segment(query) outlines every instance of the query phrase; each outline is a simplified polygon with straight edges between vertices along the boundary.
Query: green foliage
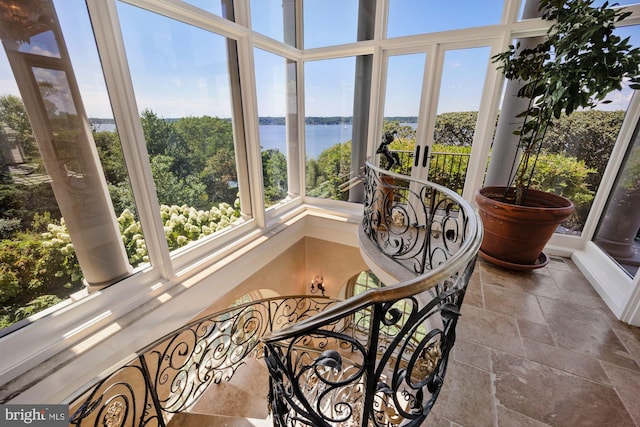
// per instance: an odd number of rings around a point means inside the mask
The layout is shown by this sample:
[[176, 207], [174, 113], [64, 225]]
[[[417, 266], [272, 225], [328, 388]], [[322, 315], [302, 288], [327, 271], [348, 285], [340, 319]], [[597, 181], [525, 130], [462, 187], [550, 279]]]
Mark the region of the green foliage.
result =
[[190, 168], [190, 156], [187, 144], [171, 123], [159, 117], [150, 110], [144, 110], [141, 116], [141, 120], [148, 151], [151, 158], [161, 155], [169, 159], [169, 166], [172, 173], [179, 178], [184, 178], [193, 172]]
[[[636, 143], [630, 151], [625, 165], [621, 175], [621, 181], [619, 185], [627, 192], [632, 194], [638, 192], [640, 189], [640, 145]], [[634, 197], [638, 197], [637, 193]]]
[[471, 146], [473, 141], [478, 112], [476, 111], [470, 111], [468, 112], [453, 112], [438, 114], [435, 120], [434, 139], [435, 143], [450, 146]]
[[208, 163], [209, 159], [214, 156], [221, 150], [233, 153], [233, 132], [231, 120], [211, 117], [209, 116], [202, 116], [200, 117], [189, 117], [178, 119], [173, 125], [176, 131], [180, 136], [186, 145], [190, 154], [190, 161], [189, 166], [191, 171], [202, 171]]
[[16, 317], [20, 320], [28, 317], [63, 301], [62, 299], [55, 295], [42, 295], [37, 297], [32, 300], [26, 305], [22, 307], [16, 311]]
[[412, 140], [415, 141], [415, 129], [408, 125], [403, 125], [398, 121], [390, 121], [386, 120], [383, 123], [382, 135], [388, 132], [392, 133], [393, 131], [397, 131], [396, 141], [408, 141]]
[[[3, 240], [0, 248], [0, 327], [5, 327], [59, 302], [70, 293], [83, 288], [82, 275], [64, 219], [46, 224], [46, 231], [40, 234], [34, 232], [43, 227], [45, 222], [52, 219], [49, 214], [34, 217], [35, 230], [30, 233], [20, 233], [18, 239]], [[240, 218], [239, 199], [232, 206], [227, 203], [221, 203], [207, 210], [199, 210], [185, 205], [179, 206], [161, 206], [161, 216], [164, 224], [164, 228], [170, 251], [206, 236], [223, 230]], [[134, 267], [149, 260], [141, 226], [131, 211], [125, 210], [117, 219], [129, 261]]]
[[584, 161], [589, 168], [595, 169], [594, 173], [588, 176], [587, 181], [593, 190], [597, 191], [624, 118], [624, 111], [609, 111], [588, 110], [575, 112], [570, 116], [563, 115], [559, 120], [554, 120], [554, 124], [547, 132], [544, 143], [545, 151], [552, 153], [563, 154]]
[[507, 79], [524, 82], [517, 96], [529, 99], [529, 107], [518, 116], [524, 118], [520, 128], [513, 133], [518, 135], [523, 154], [515, 183], [517, 190], [517, 203], [522, 203], [523, 190], [527, 185], [527, 171], [535, 161], [552, 118], [559, 119], [563, 114], [570, 115], [576, 110], [594, 108], [597, 104], [607, 102], [605, 98], [610, 92], [621, 89], [622, 79], [629, 79], [631, 89], [640, 89], [640, 77], [638, 70], [640, 63], [640, 49], [631, 47], [628, 38], [623, 39], [614, 33], [615, 26], [631, 14], [623, 10], [610, 8], [607, 1], [600, 7], [593, 7], [593, 0], [540, 0], [540, 9], [543, 18], [553, 22], [546, 34], [545, 40], [532, 48], [522, 49], [517, 45], [511, 45], [508, 50], [493, 57]]
[[0, 122], [4, 122], [7, 126], [16, 132], [16, 141], [21, 147], [26, 157], [34, 157], [37, 153], [37, 147], [26, 111], [21, 99], [13, 95], [2, 95], [0, 98]]
[[223, 202], [232, 203], [235, 199], [237, 195], [237, 174], [235, 154], [232, 148], [226, 147], [221, 147], [207, 159], [205, 168], [200, 175], [201, 181], [205, 186], [208, 199], [218, 202]]
[[118, 134], [114, 132], [101, 131], [103, 132], [93, 132], [93, 137], [97, 148], [101, 163], [107, 182], [112, 183], [128, 182], [128, 176], [119, 138]]
[[[55, 304], [70, 293], [82, 288], [81, 273], [72, 247], [69, 242], [64, 224], [49, 223], [47, 232], [40, 234], [34, 232], [18, 234], [13, 240], [3, 240], [0, 245], [0, 323], [0, 327], [5, 327], [49, 306]], [[43, 214], [35, 223], [49, 217]]]
[[151, 168], [158, 197], [161, 203], [169, 205], [176, 204], [185, 204], [199, 208], [203, 208], [207, 206], [208, 199], [205, 186], [196, 175], [189, 175], [185, 177], [180, 177], [175, 174], [172, 168], [172, 158], [164, 155], [156, 155], [151, 160]]
[[429, 180], [449, 188], [462, 194], [471, 150], [471, 146], [452, 146], [437, 144], [433, 144], [429, 168]]
[[13, 238], [18, 231], [20, 230], [21, 226], [21, 221], [15, 218], [11, 219], [0, 218], [0, 240], [9, 239]]
[[342, 191], [343, 186], [351, 177], [350, 173], [351, 167], [351, 149], [352, 145], [351, 140], [343, 143], [335, 144], [325, 150], [319, 155], [317, 160], [311, 160], [307, 161], [306, 174], [306, 191], [309, 196], [326, 198], [330, 199], [347, 201], [348, 197], [348, 191]]
[[569, 199], [574, 203], [576, 210], [569, 219], [565, 221], [565, 226], [577, 228], [581, 228], [586, 220], [594, 195], [587, 181], [588, 176], [597, 171], [586, 166], [584, 161], [563, 155], [542, 153], [539, 157], [532, 179], [531, 187], [536, 189], [561, 195]]
[[268, 205], [273, 204], [285, 198], [287, 194], [287, 161], [285, 155], [275, 148], [262, 151], [263, 188], [264, 188], [265, 201]]

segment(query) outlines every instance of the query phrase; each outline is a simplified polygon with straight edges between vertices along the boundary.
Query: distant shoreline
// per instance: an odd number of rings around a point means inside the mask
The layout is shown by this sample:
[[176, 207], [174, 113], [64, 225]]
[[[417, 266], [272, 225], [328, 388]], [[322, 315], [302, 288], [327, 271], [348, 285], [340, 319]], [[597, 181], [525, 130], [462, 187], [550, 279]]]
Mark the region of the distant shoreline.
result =
[[[352, 124], [352, 117], [342, 116], [320, 117], [306, 117], [305, 124], [310, 125], [330, 125], [343, 124], [348, 125]], [[264, 117], [259, 117], [259, 125], [285, 125], [285, 117], [275, 117], [268, 116]], [[397, 121], [401, 123], [417, 123], [417, 116], [397, 116], [393, 117], [385, 117], [384, 120], [389, 121]], [[91, 125], [115, 125], [115, 120], [111, 118], [88, 118]], [[174, 122], [179, 120], [179, 118], [167, 118], [163, 120], [170, 122]], [[227, 121], [232, 119], [226, 118]]]

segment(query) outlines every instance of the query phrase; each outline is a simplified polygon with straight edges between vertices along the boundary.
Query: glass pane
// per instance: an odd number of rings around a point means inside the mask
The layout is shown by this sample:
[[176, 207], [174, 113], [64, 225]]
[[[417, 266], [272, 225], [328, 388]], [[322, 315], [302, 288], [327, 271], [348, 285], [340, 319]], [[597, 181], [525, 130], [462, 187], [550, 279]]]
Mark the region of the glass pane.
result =
[[500, 22], [504, 0], [487, 0], [483, 1], [469, 0], [450, 2], [436, 0], [389, 0], [387, 38], [449, 30], [469, 28], [480, 26], [496, 24]]
[[618, 262], [620, 266], [632, 276], [636, 274], [640, 265], [640, 122], [636, 128], [634, 138], [618, 177], [617, 182], [612, 192], [594, 240], [607, 253]]
[[[305, 49], [357, 42], [358, 14], [358, 4], [360, 0], [304, 0], [303, 10], [304, 12], [304, 45]], [[331, 23], [329, 29], [327, 23]]]
[[[395, 56], [389, 57], [386, 87], [383, 130], [384, 135], [396, 131], [397, 135], [392, 143], [387, 146], [388, 152], [384, 152], [383, 146], [378, 146], [383, 152], [381, 158], [381, 166], [389, 169], [390, 161], [396, 165], [390, 170], [407, 175], [411, 175], [414, 161], [414, 153], [416, 141], [417, 118], [420, 112], [420, 105], [426, 60], [426, 53]], [[393, 160], [394, 156], [398, 160]]]
[[[567, 234], [580, 235], [590, 210], [595, 195], [599, 187], [611, 153], [615, 144], [633, 92], [624, 81], [622, 90], [613, 92], [607, 98], [610, 104], [600, 104], [594, 110], [576, 111], [568, 117], [563, 115], [547, 132], [544, 142], [545, 153], [539, 157], [534, 178], [534, 184], [546, 191], [556, 192], [572, 200], [577, 210], [556, 232]], [[616, 34], [623, 38], [630, 37], [631, 44], [636, 47], [640, 46], [640, 25], [615, 29]]]
[[164, 225], [169, 248], [173, 250], [239, 223], [238, 183], [233, 135], [229, 69], [226, 38], [126, 4], [118, 3], [118, 10], [138, 107], [142, 110], [141, 120]]
[[489, 61], [490, 49], [486, 47], [445, 51], [445, 55], [434, 134], [432, 151], [429, 166], [429, 180], [441, 184], [462, 194], [473, 140], [486, 72]]
[[262, 165], [265, 205], [269, 207], [286, 198], [289, 190], [289, 162], [296, 164], [295, 158], [291, 158], [290, 153], [297, 152], [297, 126], [295, 96], [296, 84], [293, 63], [282, 57], [259, 49], [255, 49], [256, 85], [257, 91], [259, 122], [259, 134], [262, 157]]
[[257, 32], [279, 41], [295, 47], [295, 2], [291, 0], [251, 0], [251, 9], [252, 29]]
[[[613, 4], [623, 6], [629, 5], [638, 4], [638, 0], [621, 0], [613, 2], [606, 0], [594, 0], [592, 6], [595, 7], [600, 7], [607, 1], [611, 5]], [[533, 0], [522, 0], [520, 11], [519, 15], [521, 20], [524, 19], [523, 14], [525, 7], [525, 3], [528, 1], [535, 1]], [[537, 0], [536, 1], [537, 4]]]
[[344, 200], [348, 200], [350, 183], [355, 176], [351, 171], [352, 135], [352, 116], [354, 107], [355, 57], [308, 62], [305, 63], [305, 104], [306, 178], [306, 192], [307, 196]]
[[187, 3], [191, 4], [216, 15], [234, 21], [233, 16], [233, 0], [182, 0]]
[[[130, 273], [131, 267], [147, 262], [143, 236], [139, 225], [114, 121], [86, 8], [82, 1], [55, 1], [42, 0], [20, 15], [0, 15], [0, 29], [4, 47], [0, 55], [0, 121], [0, 324], [1, 329], [63, 301], [84, 288], [83, 278], [93, 285], [103, 281], [113, 282]], [[100, 132], [94, 125], [91, 132], [84, 126], [85, 120], [103, 127]], [[19, 27], [20, 34], [15, 33], [15, 19], [26, 19]], [[41, 18], [32, 26], [25, 17]], [[95, 163], [96, 146], [102, 165]], [[127, 200], [128, 210], [124, 210], [121, 200]], [[119, 259], [116, 266], [108, 263], [111, 259]], [[123, 260], [125, 241], [127, 262]], [[9, 62], [19, 73], [14, 75]], [[96, 260], [94, 251], [103, 255]], [[108, 189], [112, 199], [105, 198]], [[134, 234], [123, 233], [128, 228]]]

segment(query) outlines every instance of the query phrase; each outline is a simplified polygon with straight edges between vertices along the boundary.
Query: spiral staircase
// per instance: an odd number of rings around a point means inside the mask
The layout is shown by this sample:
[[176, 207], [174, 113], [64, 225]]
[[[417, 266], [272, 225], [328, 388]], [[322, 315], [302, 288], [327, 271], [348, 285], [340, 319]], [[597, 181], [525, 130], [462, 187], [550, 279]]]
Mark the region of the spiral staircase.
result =
[[81, 390], [70, 400], [71, 425], [145, 426], [149, 425], [192, 426], [417, 426], [423, 423], [437, 398], [445, 378], [449, 354], [454, 344], [457, 321], [482, 237], [481, 227], [471, 206], [456, 193], [432, 183], [409, 178], [367, 165], [364, 181], [366, 197], [359, 237], [361, 254], [373, 273], [389, 284], [341, 300], [307, 295], [279, 297], [241, 303], [192, 322], [141, 349], [126, 363]]

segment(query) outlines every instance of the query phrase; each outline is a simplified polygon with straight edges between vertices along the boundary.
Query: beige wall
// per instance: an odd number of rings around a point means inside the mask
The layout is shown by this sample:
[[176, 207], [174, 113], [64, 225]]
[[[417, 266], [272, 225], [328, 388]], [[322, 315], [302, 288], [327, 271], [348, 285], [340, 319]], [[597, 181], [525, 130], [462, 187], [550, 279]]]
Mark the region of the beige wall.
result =
[[314, 275], [323, 274], [327, 297], [341, 297], [341, 290], [349, 278], [368, 268], [360, 255], [359, 248], [349, 246], [309, 237], [305, 237], [287, 249], [273, 261], [233, 288], [204, 311], [196, 317], [199, 317], [219, 311], [228, 307], [239, 298], [252, 291], [259, 291], [262, 297], [268, 297], [278, 295], [295, 295], [310, 294], [310, 284]]

